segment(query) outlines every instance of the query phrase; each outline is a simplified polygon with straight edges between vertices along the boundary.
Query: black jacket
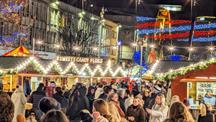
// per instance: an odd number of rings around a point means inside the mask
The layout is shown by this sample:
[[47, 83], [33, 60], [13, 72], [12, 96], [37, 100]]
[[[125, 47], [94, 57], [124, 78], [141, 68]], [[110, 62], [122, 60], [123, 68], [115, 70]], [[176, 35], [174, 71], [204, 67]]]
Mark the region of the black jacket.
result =
[[[198, 122], [211, 122], [216, 122], [216, 116], [213, 114], [209, 112], [208, 111], [207, 115], [202, 117], [203, 116], [199, 115]], [[213, 117], [214, 117], [214, 121], [213, 121]]]
[[119, 97], [119, 101], [121, 109], [125, 112], [123, 113], [126, 113], [125, 103], [125, 99], [124, 99], [121, 97]]
[[32, 103], [33, 105], [33, 109], [35, 110], [40, 109], [38, 107], [40, 100], [44, 97], [46, 97], [46, 95], [44, 91], [36, 90], [38, 91], [34, 91], [31, 95], [28, 102]]
[[75, 121], [80, 121], [80, 112], [84, 109], [90, 110], [89, 109], [89, 101], [86, 95], [86, 91], [87, 89], [83, 86], [78, 86], [73, 92], [70, 97], [69, 100], [69, 105], [66, 113], [70, 120]]
[[141, 105], [137, 106], [135, 106], [131, 105], [127, 110], [127, 117], [133, 116], [135, 119], [134, 121], [129, 121], [132, 122], [145, 122], [146, 120], [146, 115], [145, 111], [142, 107]]
[[57, 92], [57, 94], [56, 92], [53, 96], [54, 99], [60, 103], [61, 107], [62, 108], [66, 108], [68, 106], [68, 102], [66, 98], [61, 94]]
[[108, 96], [106, 93], [102, 93], [99, 97], [100, 99], [107, 100]]

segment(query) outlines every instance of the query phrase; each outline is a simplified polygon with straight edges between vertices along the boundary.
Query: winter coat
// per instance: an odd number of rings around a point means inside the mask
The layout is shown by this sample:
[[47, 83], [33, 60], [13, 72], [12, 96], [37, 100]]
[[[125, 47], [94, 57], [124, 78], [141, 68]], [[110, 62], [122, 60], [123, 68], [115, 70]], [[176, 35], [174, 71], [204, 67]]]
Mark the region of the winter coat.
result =
[[91, 122], [109, 122], [105, 117], [101, 116], [100, 115], [97, 119], [93, 119], [93, 121]]
[[127, 110], [129, 106], [131, 106], [133, 103], [133, 97], [131, 97], [129, 96], [125, 101], [125, 110]]
[[119, 97], [119, 102], [120, 106], [124, 113], [126, 113], [125, 104], [125, 99], [124, 99], [121, 97]]
[[87, 94], [87, 97], [89, 101], [90, 112], [92, 112], [94, 99], [94, 94], [89, 94], [91, 93]]
[[119, 103], [112, 101], [110, 101], [110, 104], [116, 105], [115, 106], [117, 109], [121, 117], [125, 117], [125, 113], [124, 112], [121, 108]]
[[149, 122], [162, 122], [166, 119], [168, 111], [168, 106], [164, 105], [159, 105], [155, 104], [152, 108], [152, 112], [150, 114], [150, 118]]
[[107, 104], [109, 104], [110, 114], [111, 112], [114, 122], [127, 122], [127, 121], [124, 117], [123, 118], [119, 112], [120, 105], [118, 108], [115, 102], [111, 101]]
[[103, 92], [103, 88], [97, 88], [95, 92], [95, 99], [98, 99], [99, 97]]
[[84, 109], [90, 110], [89, 109], [89, 101], [86, 95], [86, 91], [87, 89], [83, 86], [78, 86], [78, 88], [74, 90], [69, 99], [69, 105], [66, 113], [70, 120], [74, 122], [79, 122], [80, 120], [80, 112]]
[[144, 107], [143, 105], [144, 109], [149, 108], [150, 110], [153, 106], [155, 102], [155, 97], [147, 96], [149, 97], [144, 96], [143, 98], [144, 102]]
[[36, 119], [39, 120], [40, 120], [41, 116], [42, 118], [43, 113], [39, 108], [39, 103], [42, 98], [46, 97], [46, 93], [44, 92], [42, 88], [38, 88], [37, 90], [32, 93], [28, 101], [28, 102], [33, 104], [33, 108], [32, 108], [35, 113]]
[[135, 119], [134, 121], [129, 121], [132, 122], [145, 122], [146, 120], [146, 115], [145, 111], [141, 105], [135, 106], [131, 105], [127, 110], [127, 117], [133, 116]]
[[68, 106], [68, 102], [66, 98], [61, 94], [59, 93], [55, 93], [53, 96], [54, 99], [60, 103], [62, 109], [63, 107], [63, 109], [66, 108]]
[[29, 102], [33, 104], [33, 110], [38, 110], [39, 108], [38, 107], [39, 103], [42, 98], [46, 97], [46, 95], [44, 91], [43, 90], [39, 90], [38, 88], [38, 90], [33, 92], [30, 97], [28, 101]]
[[207, 116], [203, 116], [199, 115], [198, 120], [198, 122], [216, 122], [216, 115], [213, 114], [209, 112], [205, 115]]
[[14, 111], [14, 115], [13, 122], [16, 122], [16, 119], [17, 115], [21, 114], [25, 115], [25, 105], [27, 102], [27, 100], [21, 87], [17, 88], [13, 94], [12, 93], [11, 99], [14, 104], [14, 109], [15, 107]]

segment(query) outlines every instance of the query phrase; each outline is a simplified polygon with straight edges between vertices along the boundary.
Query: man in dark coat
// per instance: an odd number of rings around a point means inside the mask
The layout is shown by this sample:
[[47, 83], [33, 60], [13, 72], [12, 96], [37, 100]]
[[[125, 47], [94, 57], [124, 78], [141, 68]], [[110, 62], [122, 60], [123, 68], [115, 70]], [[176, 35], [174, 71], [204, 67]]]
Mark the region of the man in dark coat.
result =
[[99, 96], [100, 99], [107, 100], [108, 96], [111, 92], [112, 91], [112, 87], [110, 86], [104, 86], [103, 90], [105, 91]]
[[78, 83], [75, 88], [75, 89], [71, 95], [69, 99], [69, 104], [66, 114], [69, 118], [71, 122], [80, 122], [81, 118], [80, 117], [80, 112], [84, 109], [90, 110], [89, 109], [89, 101], [86, 95], [87, 91], [87, 89], [83, 84], [79, 83]]
[[28, 102], [33, 104], [33, 109], [36, 114], [36, 119], [39, 120], [42, 115], [42, 113], [39, 108], [38, 106], [41, 99], [45, 97], [46, 97], [46, 95], [44, 89], [44, 84], [42, 83], [40, 83], [36, 91], [33, 92], [30, 97]]
[[56, 92], [53, 96], [54, 99], [60, 103], [62, 109], [65, 110], [66, 109], [68, 105], [68, 101], [67, 100], [63, 95], [63, 93], [61, 87], [56, 87]]

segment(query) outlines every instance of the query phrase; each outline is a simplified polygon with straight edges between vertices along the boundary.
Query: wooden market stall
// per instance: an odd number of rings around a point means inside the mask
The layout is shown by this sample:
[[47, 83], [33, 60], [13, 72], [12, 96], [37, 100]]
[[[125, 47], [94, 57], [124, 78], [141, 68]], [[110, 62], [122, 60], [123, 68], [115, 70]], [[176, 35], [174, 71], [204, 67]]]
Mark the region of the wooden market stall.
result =
[[207, 92], [207, 91], [211, 90], [215, 96], [216, 92], [216, 59], [211, 59], [206, 61], [190, 64], [189, 66], [181, 67], [178, 68], [174, 70], [171, 70], [167, 72], [160, 74], [158, 79], [171, 82], [171, 87], [172, 93], [171, 91], [172, 96], [174, 95], [178, 95], [182, 102], [184, 99], [188, 99], [189, 97], [194, 99], [196, 105], [196, 103], [199, 97], [203, 97]]
[[2, 75], [0, 80], [1, 80], [4, 86], [4, 90], [7, 91], [11, 91], [16, 88], [16, 85], [19, 84], [25, 86], [26, 86], [26, 83], [30, 86], [32, 90], [36, 89], [38, 84], [41, 82], [45, 83], [47, 86], [49, 82], [53, 81], [55, 82], [57, 86], [65, 86], [69, 88], [75, 83], [78, 81], [82, 81], [88, 83], [90, 83], [96, 80], [99, 81], [110, 81], [114, 79], [119, 79], [124, 77], [124, 71], [121, 67], [117, 65], [113, 65], [109, 62], [108, 64], [100, 64], [78, 63], [70, 61], [48, 60], [38, 58], [34, 57], [14, 57], [8, 56], [6, 57], [2, 56], [4, 57], [0, 57], [0, 66], [2, 70]]

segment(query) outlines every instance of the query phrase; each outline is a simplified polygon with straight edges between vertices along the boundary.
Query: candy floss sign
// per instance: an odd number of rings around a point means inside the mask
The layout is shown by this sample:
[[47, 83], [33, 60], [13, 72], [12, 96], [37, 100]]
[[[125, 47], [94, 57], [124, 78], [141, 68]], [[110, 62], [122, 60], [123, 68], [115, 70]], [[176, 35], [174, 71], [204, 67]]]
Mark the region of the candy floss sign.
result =
[[88, 63], [99, 64], [103, 63], [103, 59], [99, 58], [95, 58], [85, 57], [78, 57], [64, 56], [57, 56], [57, 60], [60, 61], [76, 62], [79, 63]]

